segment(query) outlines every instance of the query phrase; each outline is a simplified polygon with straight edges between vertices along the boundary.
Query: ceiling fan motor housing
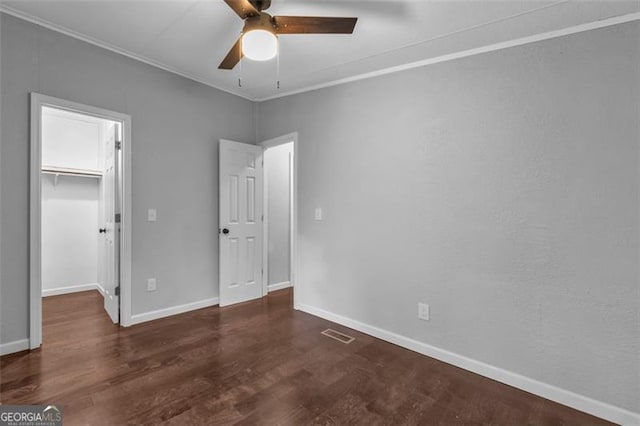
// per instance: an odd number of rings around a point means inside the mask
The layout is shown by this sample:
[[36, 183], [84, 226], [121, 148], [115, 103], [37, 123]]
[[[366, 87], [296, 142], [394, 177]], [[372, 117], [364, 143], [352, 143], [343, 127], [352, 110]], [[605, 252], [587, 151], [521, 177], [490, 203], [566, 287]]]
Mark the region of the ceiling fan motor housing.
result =
[[269, 8], [271, 3], [271, 0], [249, 0], [252, 5], [259, 11], [265, 10]]
[[261, 13], [260, 15], [248, 17], [245, 21], [245, 24], [243, 30], [243, 34], [255, 30], [261, 30], [268, 31], [274, 34], [276, 33], [276, 27], [271, 16], [266, 13]]

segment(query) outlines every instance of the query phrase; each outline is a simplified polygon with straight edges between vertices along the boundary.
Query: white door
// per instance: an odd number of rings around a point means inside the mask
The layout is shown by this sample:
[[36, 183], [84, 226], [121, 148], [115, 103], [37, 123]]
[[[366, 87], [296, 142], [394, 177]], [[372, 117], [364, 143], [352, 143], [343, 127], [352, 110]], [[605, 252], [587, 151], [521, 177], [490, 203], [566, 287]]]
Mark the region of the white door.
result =
[[263, 185], [262, 147], [230, 141], [221, 140], [219, 151], [219, 204], [220, 208], [219, 231], [220, 307], [262, 297], [262, 284]]
[[119, 164], [118, 127], [115, 123], [107, 128], [107, 136], [105, 144], [105, 164], [103, 178], [104, 184], [103, 188], [104, 212], [105, 227], [100, 231], [104, 231], [104, 238], [105, 268], [104, 273], [104, 307], [114, 323], [119, 323], [119, 256], [120, 224], [116, 217], [120, 213], [118, 202], [119, 198], [118, 189]]

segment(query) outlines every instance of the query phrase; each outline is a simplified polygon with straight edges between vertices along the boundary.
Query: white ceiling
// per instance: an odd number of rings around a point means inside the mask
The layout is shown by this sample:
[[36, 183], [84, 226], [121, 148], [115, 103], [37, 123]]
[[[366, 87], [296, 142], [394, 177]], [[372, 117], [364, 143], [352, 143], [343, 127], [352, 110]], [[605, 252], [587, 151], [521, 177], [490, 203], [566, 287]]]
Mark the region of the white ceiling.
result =
[[[61, 31], [247, 98], [259, 100], [405, 64], [622, 15], [640, 12], [640, 0], [504, 0], [500, 1], [474, 0], [469, 1], [401, 0], [336, 1], [332, 0], [273, 0], [269, 13], [275, 15], [353, 16], [359, 18], [353, 35], [280, 35], [280, 90], [276, 88], [276, 61], [254, 62], [246, 59], [232, 71], [221, 70], [217, 67], [237, 38], [242, 27], [242, 20], [221, 0], [137, 0], [115, 1], [78, 0], [66, 1], [2, 1], [2, 9], [7, 12]], [[242, 80], [242, 87], [238, 87], [239, 76]]]

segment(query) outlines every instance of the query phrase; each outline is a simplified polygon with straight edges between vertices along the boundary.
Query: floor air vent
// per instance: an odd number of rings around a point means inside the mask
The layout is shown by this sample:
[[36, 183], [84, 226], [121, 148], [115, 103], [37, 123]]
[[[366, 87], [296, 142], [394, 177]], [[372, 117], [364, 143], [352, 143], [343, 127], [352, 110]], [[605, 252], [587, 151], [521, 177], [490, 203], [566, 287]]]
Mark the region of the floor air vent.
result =
[[320, 333], [326, 336], [339, 341], [343, 343], [348, 344], [355, 340], [356, 339], [352, 337], [332, 329], [327, 329]]

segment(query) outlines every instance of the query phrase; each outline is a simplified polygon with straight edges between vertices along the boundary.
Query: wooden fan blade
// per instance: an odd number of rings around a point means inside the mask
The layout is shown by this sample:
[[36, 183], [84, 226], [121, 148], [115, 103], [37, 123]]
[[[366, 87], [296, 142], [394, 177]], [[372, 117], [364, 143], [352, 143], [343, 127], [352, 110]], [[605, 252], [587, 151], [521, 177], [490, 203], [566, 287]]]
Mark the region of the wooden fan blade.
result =
[[327, 34], [331, 33], [340, 34], [349, 34], [353, 33], [357, 18], [327, 17], [315, 17], [281, 16], [274, 16], [273, 19], [276, 26], [276, 34]]
[[242, 58], [244, 56], [241, 49], [241, 39], [239, 38], [234, 45], [230, 50], [219, 66], [219, 70], [220, 69], [232, 70], [235, 66]]
[[242, 19], [246, 19], [247, 17], [259, 15], [260, 12], [257, 10], [249, 0], [223, 0], [233, 9]]

